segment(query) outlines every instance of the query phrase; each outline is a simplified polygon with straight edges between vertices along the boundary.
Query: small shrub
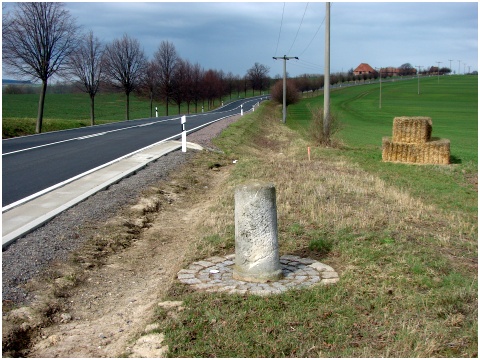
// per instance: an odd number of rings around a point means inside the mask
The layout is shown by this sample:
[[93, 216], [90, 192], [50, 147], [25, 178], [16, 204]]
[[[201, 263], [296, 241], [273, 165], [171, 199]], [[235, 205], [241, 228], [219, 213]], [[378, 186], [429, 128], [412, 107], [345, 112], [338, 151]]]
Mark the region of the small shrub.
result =
[[310, 126], [309, 132], [312, 139], [317, 145], [328, 146], [332, 146], [334, 147], [338, 145], [332, 139], [333, 135], [337, 133], [341, 128], [341, 124], [337, 116], [331, 113], [330, 114], [328, 127], [326, 133], [324, 127], [324, 109], [320, 107], [316, 108], [308, 106], [308, 108], [312, 115], [312, 120]]
[[[286, 106], [297, 103], [299, 101], [300, 97], [299, 91], [295, 84], [294, 80], [290, 79], [287, 79], [286, 84]], [[283, 104], [283, 80], [278, 80], [273, 86], [271, 90], [271, 98], [279, 104]]]

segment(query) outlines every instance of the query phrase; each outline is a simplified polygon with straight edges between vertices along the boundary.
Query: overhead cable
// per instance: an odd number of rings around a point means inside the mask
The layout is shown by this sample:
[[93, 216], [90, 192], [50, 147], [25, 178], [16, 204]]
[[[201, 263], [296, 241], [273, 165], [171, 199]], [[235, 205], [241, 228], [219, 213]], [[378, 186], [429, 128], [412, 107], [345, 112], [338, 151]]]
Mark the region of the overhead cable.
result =
[[283, 23], [283, 19], [285, 6], [285, 2], [284, 1], [282, 13], [282, 17], [280, 27], [277, 43], [276, 49], [274, 54], [277, 55], [278, 48], [281, 32]]
[[300, 55], [301, 56], [310, 46], [317, 35], [318, 33], [325, 21], [325, 17], [324, 17], [321, 23], [313, 37], [307, 46]]
[[301, 27], [304, 19], [307, 8], [309, 3], [307, 3], [305, 9], [303, 16], [298, 29], [296, 35], [292, 44], [290, 48], [287, 53], [288, 54], [289, 54], [294, 45], [296, 40]]
[[303, 62], [297, 61], [293, 61], [291, 64], [291, 65], [302, 68], [315, 71], [323, 71], [323, 67], [321, 66], [314, 66], [302, 63]]
[[[303, 55], [303, 54], [310, 46], [317, 35], [318, 33], [325, 21], [325, 15], [315, 34], [305, 49], [301, 53], [299, 56], [299, 57]], [[331, 5], [330, 3], [330, 8], [334, 7], [333, 6], [333, 2]]]
[[323, 65], [316, 63], [310, 62], [302, 59], [300, 60], [299, 61], [299, 62], [306, 63], [306, 65], [308, 65], [316, 67], [322, 67]]

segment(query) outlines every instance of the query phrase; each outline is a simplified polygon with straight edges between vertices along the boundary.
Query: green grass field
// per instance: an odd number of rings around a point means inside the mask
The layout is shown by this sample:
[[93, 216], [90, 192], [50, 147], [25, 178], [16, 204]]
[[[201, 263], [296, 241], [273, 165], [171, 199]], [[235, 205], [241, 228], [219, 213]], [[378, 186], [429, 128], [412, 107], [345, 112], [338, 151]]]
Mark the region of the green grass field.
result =
[[[90, 125], [90, 100], [88, 94], [46, 94], [44, 116], [42, 132], [54, 131]], [[35, 133], [35, 125], [38, 107], [39, 95], [35, 94], [2, 94], [2, 138], [26, 135]], [[124, 121], [126, 117], [126, 96], [122, 93], [99, 93], [95, 98], [95, 124], [100, 124], [118, 121]], [[150, 118], [150, 103], [147, 99], [130, 95], [130, 119]], [[166, 116], [166, 108], [164, 104], [156, 102], [153, 106], [153, 116], [155, 116], [155, 107], [158, 107], [158, 116]], [[178, 115], [178, 105], [169, 104], [168, 115]], [[187, 114], [187, 105], [182, 103], [180, 114]], [[190, 113], [195, 113], [195, 105], [190, 103]], [[225, 96], [223, 102], [228, 102], [231, 97]], [[198, 103], [198, 112], [201, 112], [202, 103]], [[217, 108], [220, 104], [218, 98], [214, 103]], [[252, 96], [251, 90], [246, 96]], [[205, 102], [205, 111], [207, 111], [207, 106]], [[242, 98], [244, 93], [239, 93]], [[233, 99], [235, 94], [231, 94]]]
[[[418, 85], [417, 80], [411, 80], [382, 83], [382, 106], [380, 110], [379, 106], [380, 84], [365, 85], [340, 89], [331, 92], [331, 109], [340, 119], [344, 126], [340, 136], [347, 145], [352, 147], [381, 146], [382, 136], [391, 136], [392, 132], [393, 118], [397, 116], [427, 116], [432, 118], [433, 126], [432, 136], [436, 137], [447, 138], [451, 140], [451, 154], [456, 161], [477, 163], [478, 135], [478, 76], [442, 76], [438, 82], [437, 77], [420, 78], [420, 95], [418, 95]], [[288, 123], [291, 128], [298, 128], [305, 127], [309, 122], [309, 116], [308, 105], [323, 107], [323, 96], [310, 99], [304, 99], [300, 103], [290, 106], [288, 110]]]
[[[439, 198], [433, 194], [443, 194], [443, 198], [435, 203], [445, 208], [458, 209], [466, 208], [476, 209], [476, 194], [468, 184], [475, 181], [478, 168], [478, 78], [474, 76], [442, 76], [439, 80], [435, 77], [420, 78], [420, 95], [418, 95], [418, 80], [410, 80], [382, 83], [382, 105], [379, 109], [380, 85], [374, 84], [338, 89], [331, 92], [331, 112], [338, 117], [342, 125], [342, 129], [337, 135], [344, 145], [341, 149], [333, 149], [329, 151], [330, 156], [344, 156], [360, 165], [363, 169], [372, 172], [402, 188], [409, 188], [417, 195], [428, 201]], [[427, 116], [432, 118], [433, 126], [432, 137], [448, 138], [451, 143], [451, 166], [414, 166], [402, 164], [383, 163], [381, 156], [382, 136], [392, 136], [393, 119], [397, 116]], [[308, 107], [323, 107], [323, 95], [313, 98], [307, 98], [289, 107], [287, 125], [307, 136], [311, 117]], [[465, 187], [452, 191], [458, 182], [465, 183]]]

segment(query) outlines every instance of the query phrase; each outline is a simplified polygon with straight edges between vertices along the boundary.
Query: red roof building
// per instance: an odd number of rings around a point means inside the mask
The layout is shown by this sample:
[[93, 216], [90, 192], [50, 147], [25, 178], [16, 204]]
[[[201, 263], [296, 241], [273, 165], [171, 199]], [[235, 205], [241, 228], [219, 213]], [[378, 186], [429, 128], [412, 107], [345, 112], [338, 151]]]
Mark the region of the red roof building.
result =
[[371, 66], [365, 63], [361, 63], [353, 72], [354, 75], [373, 74], [376, 72]]
[[387, 77], [398, 76], [399, 74], [399, 70], [398, 68], [390, 67], [380, 68], [380, 73], [382, 77]]

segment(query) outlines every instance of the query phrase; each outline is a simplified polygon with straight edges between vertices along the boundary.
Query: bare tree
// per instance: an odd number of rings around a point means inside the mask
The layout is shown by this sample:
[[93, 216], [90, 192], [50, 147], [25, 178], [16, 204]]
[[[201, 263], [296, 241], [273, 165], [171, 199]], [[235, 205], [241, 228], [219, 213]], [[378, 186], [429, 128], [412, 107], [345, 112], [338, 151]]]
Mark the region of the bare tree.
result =
[[91, 126], [95, 125], [95, 97], [99, 89], [100, 82], [102, 75], [102, 60], [104, 52], [104, 47], [98, 38], [94, 37], [93, 32], [89, 31], [83, 38], [77, 49], [73, 52], [69, 58], [70, 71], [72, 75], [78, 79], [78, 85], [81, 90], [89, 95], [90, 99], [90, 104]]
[[268, 74], [269, 72], [269, 67], [258, 63], [255, 63], [247, 72], [247, 77], [250, 81], [254, 96], [255, 89], [256, 90], [262, 91], [268, 88], [269, 82]]
[[181, 114], [181, 104], [186, 101], [189, 97], [189, 83], [190, 81], [189, 64], [186, 60], [178, 59], [173, 73], [172, 80], [172, 87], [171, 98], [174, 103], [178, 105], [178, 113]]
[[198, 102], [200, 102], [204, 97], [204, 89], [203, 85], [204, 71], [197, 62], [192, 68], [192, 81], [191, 86], [192, 100], [195, 105], [195, 112], [198, 112]]
[[221, 74], [217, 71], [210, 69], [205, 72], [203, 80], [204, 92], [205, 97], [208, 101], [208, 107], [209, 109], [213, 108], [214, 104], [216, 98], [220, 98], [222, 94], [223, 89], [223, 85], [221, 79]]
[[166, 114], [168, 117], [168, 105], [171, 98], [173, 89], [173, 85], [172, 81], [175, 68], [177, 64], [179, 58], [176, 51], [175, 46], [171, 43], [167, 41], [162, 41], [158, 49], [154, 55], [154, 58], [157, 63], [159, 67], [160, 72], [160, 76], [159, 81], [161, 94], [165, 101], [166, 105]]
[[150, 102], [150, 117], [153, 117], [153, 102], [155, 98], [159, 95], [159, 69], [158, 64], [154, 61], [149, 61], [146, 66], [146, 71], [145, 76], [141, 85], [139, 89], [139, 93], [143, 96], [147, 97]]
[[49, 79], [55, 74], [65, 70], [66, 60], [78, 44], [77, 34], [78, 28], [73, 19], [62, 3], [56, 2], [17, 2], [13, 16], [8, 22], [8, 31], [3, 33], [2, 56], [4, 62], [7, 66], [7, 72], [24, 77], [41, 80], [42, 84], [39, 101], [36, 125], [36, 132], [40, 133], [42, 129], [43, 116], [46, 91]]
[[215, 72], [217, 76], [218, 80], [217, 86], [216, 95], [219, 100], [220, 104], [222, 102], [222, 98], [226, 93], [227, 86], [225, 78], [225, 74], [224, 74], [223, 70], [216, 70]]
[[236, 83], [235, 77], [232, 72], [229, 72], [225, 77], [226, 91], [229, 95], [230, 101], [232, 98], [232, 94], [235, 89], [235, 81]]
[[115, 39], [112, 43], [107, 45], [105, 49], [104, 64], [105, 73], [109, 82], [115, 87], [123, 89], [126, 96], [126, 119], [129, 120], [130, 102], [130, 94], [139, 87], [143, 80], [146, 71], [147, 61], [143, 51], [140, 47], [138, 40], [131, 38], [126, 34], [120, 39]]
[[243, 83], [244, 95], [245, 99], [247, 96], [248, 84], [249, 80], [247, 75], [246, 74], [243, 78]]
[[399, 70], [398, 75], [402, 76], [403, 75], [414, 75], [415, 73], [415, 68], [409, 63], [405, 63], [400, 66], [398, 70]]
[[187, 113], [190, 113], [190, 104], [195, 100], [194, 87], [195, 76], [194, 72], [195, 68], [188, 60], [182, 60], [181, 68], [183, 73], [184, 73], [183, 77], [183, 81], [181, 87], [183, 94], [183, 100], [187, 105]]
[[240, 92], [243, 88], [243, 83], [242, 79], [239, 75], [235, 75], [235, 89], [237, 93], [237, 98], [240, 98]]

